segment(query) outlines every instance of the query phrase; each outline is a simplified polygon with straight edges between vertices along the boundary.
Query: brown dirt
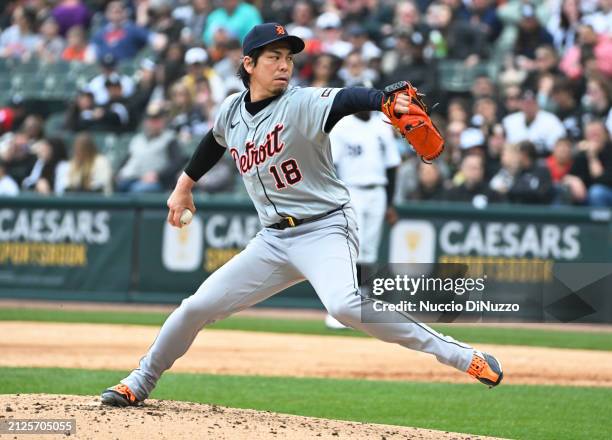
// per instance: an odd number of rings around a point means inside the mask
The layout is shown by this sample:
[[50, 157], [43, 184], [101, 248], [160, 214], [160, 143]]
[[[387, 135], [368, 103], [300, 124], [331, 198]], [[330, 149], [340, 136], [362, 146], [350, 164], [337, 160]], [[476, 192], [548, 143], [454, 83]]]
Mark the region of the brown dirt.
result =
[[[173, 440], [199, 438], [243, 440], [276, 439], [349, 439], [353, 440], [392, 439], [482, 439], [486, 437], [387, 425], [358, 423], [289, 415], [184, 402], [149, 400], [146, 406], [122, 409], [102, 407], [97, 397], [86, 396], [34, 395], [0, 395], [0, 418], [65, 419], [76, 419], [76, 435], [71, 436], [47, 434], [41, 437], [49, 440], [70, 438], [87, 439], [125, 439], [128, 432], [130, 440], [145, 439], [169, 439]], [[17, 436], [0, 436], [0, 438], [22, 438]]]
[[[204, 330], [184, 357], [176, 362], [171, 371], [277, 376], [352, 378], [384, 380], [402, 380], [455, 382], [474, 382], [469, 376], [438, 363], [431, 356], [394, 345], [367, 338], [281, 334], [237, 331]], [[158, 328], [147, 326], [87, 324], [12, 322], [0, 322], [0, 366], [64, 367], [98, 369], [133, 369], [157, 335]], [[612, 387], [612, 369], [585, 367], [596, 365], [612, 365], [612, 352], [515, 346], [478, 345], [480, 349], [495, 354], [503, 363], [507, 384], [549, 384]]]

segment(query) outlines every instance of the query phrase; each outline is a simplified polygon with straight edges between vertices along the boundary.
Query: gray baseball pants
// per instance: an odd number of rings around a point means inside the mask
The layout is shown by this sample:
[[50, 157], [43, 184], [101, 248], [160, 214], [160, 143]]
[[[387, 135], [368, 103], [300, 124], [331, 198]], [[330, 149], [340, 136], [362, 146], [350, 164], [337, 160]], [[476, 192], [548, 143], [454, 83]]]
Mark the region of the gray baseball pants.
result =
[[442, 363], [466, 372], [472, 359], [473, 348], [437, 332], [423, 324], [414, 322], [388, 323], [361, 323], [361, 300], [357, 286], [355, 262], [358, 254], [357, 227], [353, 209], [348, 206], [324, 218], [283, 230], [263, 228], [251, 241], [245, 249], [208, 277], [193, 295], [185, 299], [167, 318], [154, 342], [135, 370], [121, 382], [127, 385], [140, 401], [149, 396], [163, 372], [170, 368], [177, 359], [186, 353], [196, 336], [203, 327], [262, 301], [288, 287], [304, 280], [309, 281], [329, 313], [342, 323], [384, 341], [396, 343], [408, 348], [432, 354]]

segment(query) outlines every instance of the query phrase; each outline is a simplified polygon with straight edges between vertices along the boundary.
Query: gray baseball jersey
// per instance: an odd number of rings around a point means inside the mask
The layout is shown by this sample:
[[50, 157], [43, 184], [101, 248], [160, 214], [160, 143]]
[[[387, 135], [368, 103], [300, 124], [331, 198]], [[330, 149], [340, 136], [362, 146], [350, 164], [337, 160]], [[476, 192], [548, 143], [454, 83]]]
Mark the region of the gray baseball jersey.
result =
[[306, 88], [292, 87], [254, 116], [246, 110], [244, 99], [246, 91], [229, 96], [222, 104], [213, 128], [213, 135], [219, 144], [229, 149], [257, 211], [261, 222], [265, 226], [276, 223], [288, 215], [298, 218], [306, 218], [325, 213], [347, 203], [350, 199], [348, 190], [336, 176], [328, 134], [323, 130], [335, 96], [340, 89], [326, 88]]

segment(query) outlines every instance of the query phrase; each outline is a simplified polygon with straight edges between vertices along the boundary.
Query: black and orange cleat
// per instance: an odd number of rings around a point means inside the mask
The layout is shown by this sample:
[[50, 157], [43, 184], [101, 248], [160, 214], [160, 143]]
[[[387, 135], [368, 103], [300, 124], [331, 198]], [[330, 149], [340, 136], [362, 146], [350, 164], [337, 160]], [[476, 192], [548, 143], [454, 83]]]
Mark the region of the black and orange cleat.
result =
[[489, 354], [475, 351], [470, 365], [467, 371], [468, 374], [474, 377], [484, 384], [491, 388], [499, 385], [503, 378], [503, 373], [501, 363], [496, 358]]
[[101, 400], [102, 404], [112, 406], [124, 407], [129, 406], [138, 406], [142, 404], [142, 401], [138, 400], [134, 393], [130, 390], [128, 386], [121, 383], [113, 387], [106, 389], [101, 395]]

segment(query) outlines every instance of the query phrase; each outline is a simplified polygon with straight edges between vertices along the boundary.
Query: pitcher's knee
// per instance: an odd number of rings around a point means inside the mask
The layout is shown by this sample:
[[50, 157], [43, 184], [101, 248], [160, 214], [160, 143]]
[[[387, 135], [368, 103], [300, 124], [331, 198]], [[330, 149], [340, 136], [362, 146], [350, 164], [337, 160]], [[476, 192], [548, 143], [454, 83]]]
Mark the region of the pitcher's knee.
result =
[[206, 325], [219, 319], [221, 314], [213, 305], [206, 301], [202, 301], [201, 298], [198, 298], [194, 295], [184, 299], [179, 307], [179, 310], [184, 320], [191, 322], [196, 322], [202, 326]]
[[328, 309], [329, 314], [337, 320], [343, 324], [349, 326], [354, 327], [360, 323], [361, 317], [360, 311], [350, 307], [344, 304], [338, 304], [336, 305], [331, 305]]

